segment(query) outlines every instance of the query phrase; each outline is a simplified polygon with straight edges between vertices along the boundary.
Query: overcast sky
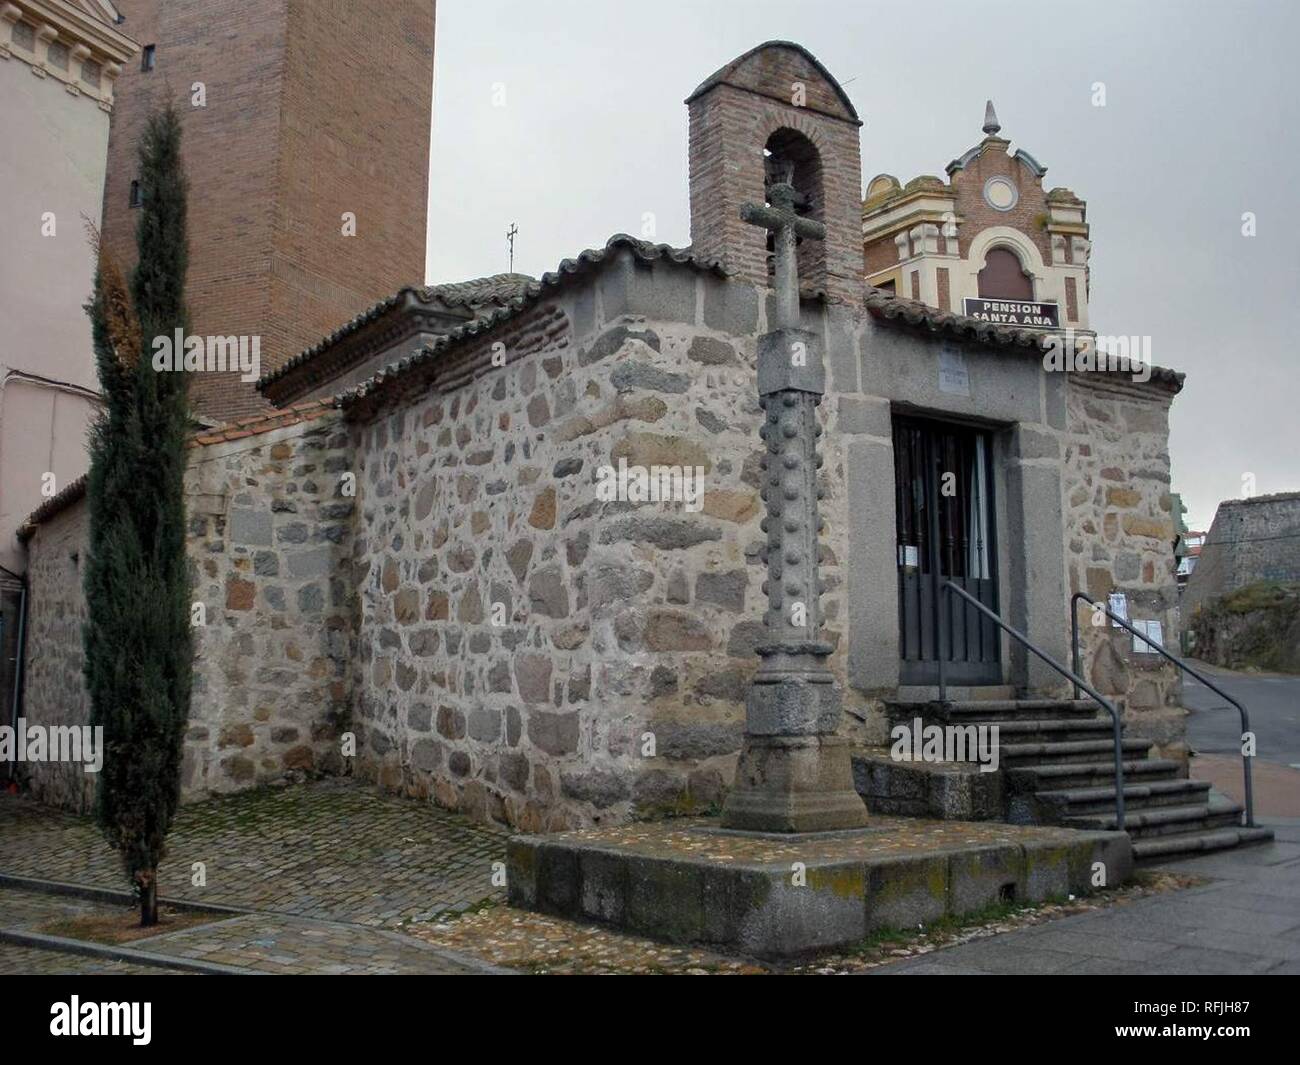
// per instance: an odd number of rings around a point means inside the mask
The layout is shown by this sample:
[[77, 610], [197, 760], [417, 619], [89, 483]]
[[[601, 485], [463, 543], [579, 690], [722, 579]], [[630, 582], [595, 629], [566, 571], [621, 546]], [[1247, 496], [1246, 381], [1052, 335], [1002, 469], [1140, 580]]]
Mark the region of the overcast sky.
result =
[[[1086, 201], [1093, 235], [1091, 325], [1102, 334], [1151, 335], [1153, 361], [1189, 375], [1171, 415], [1174, 489], [1182, 492], [1191, 527], [1207, 528], [1219, 500], [1241, 496], [1243, 474], [1254, 473], [1257, 494], [1300, 489], [1297, 340], [1300, 329], [1300, 214], [1294, 202], [1300, 144], [1300, 2], [1196, 2], [931, 0], [922, 5], [872, 0], [676, 0], [539, 3], [521, 0], [438, 0], [427, 281], [458, 280], [507, 270], [506, 228], [518, 224], [515, 269], [535, 276], [621, 230], [639, 235], [647, 211], [655, 218], [655, 240], [689, 244], [685, 98], [709, 73], [764, 39], [792, 39], [804, 45], [841, 81], [861, 116], [864, 182], [883, 170], [905, 181], [923, 172], [943, 176], [944, 164], [980, 140], [984, 99], [993, 98], [1005, 136], [1048, 168], [1044, 187], [1068, 186]], [[1257, 236], [1242, 236], [1242, 214], [1257, 217]], [[1105, 84], [1105, 107], [1092, 105], [1095, 82]]]

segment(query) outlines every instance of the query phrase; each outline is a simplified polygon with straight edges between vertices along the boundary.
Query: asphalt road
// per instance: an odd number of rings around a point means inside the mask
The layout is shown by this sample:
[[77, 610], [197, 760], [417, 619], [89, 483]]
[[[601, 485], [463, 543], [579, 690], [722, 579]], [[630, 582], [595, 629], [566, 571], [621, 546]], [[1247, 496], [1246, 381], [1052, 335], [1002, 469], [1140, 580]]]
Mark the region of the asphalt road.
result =
[[[1239, 673], [1193, 661], [1194, 666], [1244, 705], [1250, 716], [1251, 726], [1257, 737], [1257, 758], [1300, 769], [1300, 676]], [[1203, 753], [1241, 755], [1239, 715], [1235, 709], [1217, 694], [1189, 676], [1184, 675], [1184, 704], [1188, 709], [1188, 738], [1193, 750]]]

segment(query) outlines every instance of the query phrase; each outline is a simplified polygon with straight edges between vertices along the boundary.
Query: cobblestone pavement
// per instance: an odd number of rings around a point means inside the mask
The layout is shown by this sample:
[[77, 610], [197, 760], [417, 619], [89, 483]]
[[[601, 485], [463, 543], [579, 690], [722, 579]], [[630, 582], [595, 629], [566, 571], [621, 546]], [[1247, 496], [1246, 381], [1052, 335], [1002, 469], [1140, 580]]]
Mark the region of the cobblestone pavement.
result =
[[146, 966], [12, 944], [0, 943], [0, 975], [191, 975], [180, 971], [160, 967]]
[[[133, 940], [122, 944], [125, 948], [168, 957], [192, 959], [269, 973], [370, 974], [470, 974], [483, 971], [486, 966], [396, 932], [285, 915], [260, 913], [235, 916], [215, 915], [206, 923]], [[0, 929], [39, 932], [52, 921], [83, 916], [106, 916], [123, 913], [123, 906], [34, 891], [0, 888]], [[61, 954], [36, 947], [0, 941], [0, 972], [127, 973], [172, 971], [161, 968]], [[53, 934], [68, 936], [76, 934], [57, 929]], [[135, 918], [134, 905], [126, 919]]]
[[[325, 782], [256, 791], [182, 807], [168, 840], [168, 854], [160, 871], [160, 893], [165, 897], [386, 928], [467, 910], [484, 901], [501, 901], [504, 893], [491, 883], [494, 862], [505, 862], [506, 832], [415, 801], [392, 797], [346, 781]], [[0, 796], [0, 872], [116, 889], [126, 886], [117, 855], [107, 847], [90, 818], [47, 808], [18, 797]], [[191, 883], [195, 862], [203, 863], [206, 887]]]
[[461, 961], [400, 933], [270, 914], [249, 914], [133, 942], [132, 946], [149, 952], [224, 964], [270, 973], [286, 974], [363, 975], [421, 974], [468, 975], [483, 971], [483, 966]]
[[1160, 868], [1213, 878], [1211, 883], [1162, 898], [1141, 899], [1129, 906], [1056, 921], [958, 946], [876, 969], [876, 975], [1036, 973], [1165, 975], [1184, 974], [1300, 974], [1300, 819], [1262, 819], [1277, 835], [1273, 843], [1173, 862]]
[[0, 888], [0, 929], [34, 929], [56, 919], [95, 915], [107, 915], [116, 908], [108, 904], [84, 900], [73, 897], [4, 888]]

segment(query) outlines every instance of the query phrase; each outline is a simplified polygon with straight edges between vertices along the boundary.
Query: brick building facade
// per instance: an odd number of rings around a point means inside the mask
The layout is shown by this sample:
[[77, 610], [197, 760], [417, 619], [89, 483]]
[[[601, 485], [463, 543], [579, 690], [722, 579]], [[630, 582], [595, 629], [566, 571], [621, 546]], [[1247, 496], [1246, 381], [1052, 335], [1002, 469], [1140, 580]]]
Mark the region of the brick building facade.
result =
[[[990, 102], [986, 112], [983, 140], [947, 165], [948, 181], [926, 174], [903, 184], [890, 174], [880, 174], [869, 182], [861, 212], [867, 282], [948, 312], [965, 313], [965, 300], [983, 296], [1055, 305], [1059, 328], [1087, 333], [1089, 230], [1086, 220], [1086, 204], [1066, 188], [1043, 189], [1044, 166], [1022, 148], [1009, 153], [1010, 141], [998, 136], [1000, 128]], [[984, 272], [997, 252], [1010, 253], [1011, 278], [993, 278]]]
[[[424, 277], [435, 0], [235, 0], [217, 5], [197, 0], [121, 0], [122, 28], [142, 44], [146, 58], [124, 70], [117, 85], [104, 204], [104, 235], [110, 249], [127, 271], [134, 264], [136, 212], [133, 202], [139, 142], [149, 113], [169, 102], [179, 110], [183, 128], [183, 156], [190, 185], [188, 302], [194, 335], [260, 336], [261, 373], [270, 372], [377, 300]], [[195, 374], [191, 396], [198, 413], [216, 421], [235, 418], [267, 407], [251, 383], [232, 372]], [[347, 215], [355, 216], [355, 235], [346, 235]]]

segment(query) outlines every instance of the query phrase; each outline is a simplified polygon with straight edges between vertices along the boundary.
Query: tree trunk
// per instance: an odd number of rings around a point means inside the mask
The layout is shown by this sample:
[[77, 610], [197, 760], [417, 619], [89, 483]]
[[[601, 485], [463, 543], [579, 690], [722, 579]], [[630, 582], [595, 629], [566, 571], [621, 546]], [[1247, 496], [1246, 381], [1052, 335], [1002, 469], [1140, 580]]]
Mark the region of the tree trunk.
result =
[[141, 914], [141, 927], [150, 927], [158, 924], [157, 892], [156, 887], [156, 870], [151, 869], [138, 873], [140, 892]]

